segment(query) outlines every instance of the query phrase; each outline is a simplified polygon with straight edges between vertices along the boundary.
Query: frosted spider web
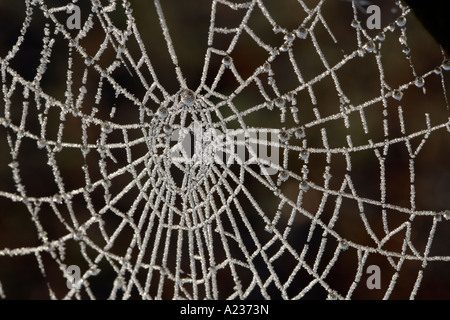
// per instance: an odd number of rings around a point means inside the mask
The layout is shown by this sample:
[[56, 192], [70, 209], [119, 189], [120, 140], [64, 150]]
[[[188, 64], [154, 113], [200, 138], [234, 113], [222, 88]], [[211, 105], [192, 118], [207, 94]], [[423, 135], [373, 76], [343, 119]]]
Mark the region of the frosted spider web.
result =
[[[81, 30], [68, 30], [66, 23], [71, 5], [61, 6], [61, 1], [26, 0], [13, 8], [1, 2], [7, 37], [1, 39], [0, 192], [0, 297], [76, 299], [97, 298], [126, 299], [278, 299], [427, 298], [435, 294], [448, 298], [449, 228], [449, 164], [448, 147], [450, 126], [446, 89], [450, 64], [442, 50], [422, 28], [408, 8], [398, 1], [373, 1], [383, 9], [381, 31], [366, 28], [366, 1], [200, 1], [72, 1], [81, 8]], [[234, 147], [245, 146], [252, 157], [244, 161], [176, 162], [171, 155], [175, 143], [170, 139], [174, 131], [196, 124], [223, 132], [233, 131], [245, 138]], [[268, 161], [254, 150], [255, 132], [266, 134], [256, 142], [279, 151], [279, 161]], [[381, 289], [369, 289], [366, 284], [368, 266], [380, 266]], [[69, 266], [79, 266], [82, 278], [71, 287], [65, 283], [70, 279]], [[9, 16], [24, 23], [16, 30], [7, 25]], [[202, 34], [196, 24], [209, 24]]]

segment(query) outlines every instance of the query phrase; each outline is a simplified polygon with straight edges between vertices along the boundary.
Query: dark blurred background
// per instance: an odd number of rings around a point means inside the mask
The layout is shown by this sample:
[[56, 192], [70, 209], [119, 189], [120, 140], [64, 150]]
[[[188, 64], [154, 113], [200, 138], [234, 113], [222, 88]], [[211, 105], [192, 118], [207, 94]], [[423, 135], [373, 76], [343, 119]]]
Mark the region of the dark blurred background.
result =
[[[321, 130], [326, 129], [330, 148], [347, 147], [346, 135], [350, 136], [355, 146], [368, 145], [370, 139], [374, 144], [427, 130], [425, 114], [429, 114], [431, 127], [448, 122], [449, 112], [445, 90], [449, 91], [448, 72], [427, 75], [423, 89], [412, 85], [404, 91], [401, 101], [390, 98], [367, 107], [364, 112], [369, 132], [364, 133], [359, 112], [349, 114], [350, 128], [340, 119], [309, 126], [315, 120], [314, 107], [323, 118], [340, 113], [340, 102], [331, 75], [311, 86], [318, 101], [313, 103], [306, 89], [298, 93], [297, 98], [301, 125], [306, 125], [307, 147], [312, 150], [323, 148]], [[161, 2], [180, 66], [189, 88], [196, 90], [200, 83], [207, 46], [211, 2], [204, 0], [166, 0]], [[415, 80], [411, 64], [418, 76], [440, 67], [444, 58], [439, 45], [412, 13], [407, 15], [406, 33], [410, 59], [402, 51], [400, 27], [387, 33], [380, 50], [385, 81], [393, 89]], [[422, 150], [414, 159], [415, 176], [415, 204], [417, 210], [439, 212], [450, 208], [450, 175], [449, 130], [443, 128], [430, 133]], [[49, 299], [48, 284], [59, 299], [67, 293], [66, 283], [51, 253], [39, 253], [46, 271], [46, 278], [42, 277], [35, 255], [0, 256], [0, 279], [7, 298], [30, 299]], [[310, 183], [323, 186], [323, 169], [329, 164], [332, 175], [329, 190], [338, 191], [348, 173], [359, 197], [380, 201], [380, 165], [373, 148], [351, 153], [352, 168], [347, 172], [345, 156], [333, 153], [330, 165], [323, 152], [311, 153], [307, 166]], [[327, 29], [319, 22], [313, 34], [329, 65], [333, 66], [358, 48], [357, 31], [350, 25], [354, 18], [350, 1], [327, 0], [320, 11], [337, 42], [333, 41]], [[171, 95], [180, 90], [153, 1], [131, 1], [131, 8], [148, 55], [160, 82]], [[422, 269], [422, 261], [404, 260], [401, 266], [391, 299], [409, 299], [419, 271], [423, 270], [423, 279], [416, 299], [450, 299], [450, 279], [447, 262], [430, 262]], [[380, 96], [380, 73], [373, 52], [355, 58], [336, 72], [341, 87], [354, 107]], [[16, 202], [1, 194], [0, 199], [0, 253], [4, 248], [37, 247], [42, 244], [28, 208], [23, 202]], [[23, 138], [19, 153], [20, 177], [29, 197], [52, 197], [59, 192], [44, 149], [37, 149], [35, 139]], [[375, 234], [383, 239], [383, 221], [391, 231], [409, 219], [411, 223], [411, 241], [418, 252], [424, 252], [434, 219], [429, 216], [411, 216], [407, 211], [364, 203], [364, 213]], [[94, 104], [100, 76], [92, 67], [88, 74], [86, 99], [81, 112], [89, 115], [96, 106], [98, 119], [108, 120], [113, 106], [117, 108], [113, 121], [119, 124], [138, 123], [139, 108], [122, 95], [116, 96], [113, 86], [103, 82], [101, 104]], [[386, 186], [385, 203], [411, 209], [410, 157], [404, 142], [391, 144], [386, 157]], [[45, 23], [54, 33], [54, 24], [44, 17], [40, 9], [33, 5], [32, 19], [23, 44], [8, 65], [27, 81], [34, 79], [39, 62]], [[59, 32], [55, 37], [51, 61], [40, 85], [45, 94], [65, 102], [68, 41]], [[0, 57], [4, 59], [18, 39], [25, 16], [25, 1], [0, 1]], [[374, 246], [362, 222], [357, 200], [343, 199], [339, 215], [332, 229], [349, 241], [370, 247]], [[245, 32], [230, 54], [239, 73], [245, 79], [266, 61], [268, 54]], [[370, 254], [365, 265], [378, 264], [382, 271], [382, 290], [369, 290], [365, 285], [367, 276], [364, 272], [352, 297], [356, 299], [382, 299], [394, 276], [399, 258], [390, 259], [376, 253]], [[82, 152], [75, 148], [64, 148], [55, 156], [67, 191], [85, 187]], [[338, 293], [345, 296], [357, 272], [358, 251], [351, 248], [341, 254], [325, 280]], [[293, 52], [305, 81], [310, 81], [326, 70], [309, 35], [307, 39], [294, 41]], [[307, 16], [297, 1], [269, 1], [264, 4], [279, 26], [288, 30], [296, 30]], [[15, 141], [17, 132], [3, 124], [0, 128], [0, 192], [17, 193], [11, 169], [8, 165], [12, 160], [7, 136]], [[50, 241], [69, 233], [55, 214], [55, 209], [70, 222], [67, 206], [63, 203], [41, 204], [38, 215]], [[281, 54], [271, 65], [280, 93], [288, 92], [300, 85], [287, 54]], [[250, 175], [245, 184], [269, 219], [274, 219], [280, 199]], [[286, 123], [280, 123], [280, 112], [263, 109], [244, 117], [248, 127], [292, 128], [296, 126], [288, 110]], [[260, 11], [256, 8], [247, 25], [264, 41], [275, 48], [284, 43], [283, 34], [275, 33]], [[116, 273], [104, 258], [98, 264], [101, 272], [90, 280], [92, 291], [97, 298], [108, 298]], [[78, 264], [84, 272], [89, 266], [84, 255], [95, 257], [95, 252], [89, 248], [84, 251], [82, 242], [67, 240], [63, 264]], [[450, 221], [443, 219], [438, 225], [428, 256], [450, 256], [449, 237]], [[311, 221], [297, 212], [287, 241], [300, 253], [305, 245]], [[264, 245], [271, 238], [258, 214], [244, 194], [236, 196], [261, 241]], [[140, 82], [122, 66], [112, 74], [116, 81], [139, 99], [146, 93]], [[238, 27], [246, 10], [236, 10], [217, 4], [216, 27]], [[240, 112], [265, 101], [255, 85], [248, 85], [233, 101]], [[93, 57], [106, 35], [94, 16], [94, 27], [79, 44]], [[298, 262], [287, 251], [272, 264], [282, 283], [288, 279]], [[63, 142], [81, 143], [81, 120], [68, 115], [65, 121]], [[28, 115], [25, 130], [36, 136], [40, 135], [39, 113], [34, 95], [30, 94]], [[382, 10], [382, 28], [394, 22], [401, 12], [393, 1], [373, 0]], [[11, 122], [18, 127], [22, 117], [23, 87], [19, 83], [11, 99]], [[315, 215], [325, 193], [312, 188], [303, 194], [302, 208]], [[56, 140], [60, 122], [60, 109], [52, 106], [47, 115], [47, 140]], [[78, 92], [86, 65], [83, 57], [73, 51], [73, 91]], [[304, 261], [314, 265], [324, 230], [316, 226]], [[303, 268], [293, 279], [287, 293], [293, 298], [313, 279]], [[123, 257], [132, 238], [133, 229], [126, 227], [110, 252]], [[85, 197], [79, 194], [71, 200], [78, 219], [82, 223], [91, 217]], [[219, 283], [220, 298], [227, 298], [233, 291], [233, 279], [229, 271], [222, 271]], [[98, 153], [92, 150], [86, 158], [92, 181], [101, 179]], [[296, 203], [299, 192], [298, 181], [289, 178], [280, 188], [282, 193]], [[382, 249], [401, 253], [406, 229], [387, 240]], [[230, 71], [226, 71], [216, 91], [227, 94], [236, 89], [237, 83]], [[319, 218], [328, 224], [335, 209], [337, 196], [330, 193]], [[338, 242], [330, 236], [317, 272], [323, 271], [333, 255]], [[116, 213], [109, 211], [104, 214], [105, 227], [111, 234], [122, 220]], [[133, 189], [116, 204], [117, 209], [127, 212], [139, 192]], [[90, 194], [94, 209], [102, 208], [105, 204], [103, 187], [98, 187]], [[112, 180], [111, 194], [117, 195], [132, 178], [128, 175]], [[221, 57], [213, 55], [206, 83], [210, 86], [221, 63]], [[216, 34], [212, 46], [224, 50], [228, 49], [232, 36]], [[116, 52], [109, 47], [97, 63], [104, 69], [116, 59]], [[127, 162], [124, 150], [114, 150], [118, 164], [107, 162], [110, 173]], [[117, 27], [126, 28], [123, 10], [118, 3], [117, 11], [109, 15]], [[285, 205], [277, 228], [284, 230], [293, 211], [292, 207]], [[91, 227], [86, 235], [100, 247], [105, 244], [97, 227]], [[254, 261], [262, 280], [271, 274], [258, 254]], [[125, 45], [136, 61], [142, 56], [138, 44], [132, 39]], [[326, 298], [326, 291], [317, 285], [304, 297], [314, 299]], [[100, 126], [90, 125], [88, 143], [94, 144], [100, 136]], [[243, 268], [237, 270], [244, 288], [252, 281], [252, 274]], [[91, 12], [89, 1], [78, 1], [84, 23]], [[365, 29], [366, 13], [357, 11], [365, 33], [372, 38], [381, 31]], [[288, 169], [300, 174], [303, 162], [293, 155]], [[163, 298], [170, 299], [173, 295], [173, 282], [166, 281]], [[149, 151], [144, 144], [132, 149], [135, 159]], [[113, 132], [108, 138], [108, 143], [124, 141], [121, 132]], [[231, 252], [238, 258], [244, 259], [238, 244], [230, 242]], [[243, 226], [241, 231], [250, 251], [255, 245]], [[405, 123], [404, 134], [399, 123], [398, 106], [402, 107]], [[267, 289], [273, 298], [281, 298], [277, 288], [273, 284]], [[414, 149], [420, 144], [423, 134], [409, 140]], [[4, 91], [0, 103], [0, 118], [5, 114]], [[389, 124], [388, 138], [383, 135], [383, 120]], [[48, 7], [60, 6], [61, 1], [45, 1]], [[279, 243], [267, 250], [269, 256], [278, 251]], [[217, 260], [224, 259], [225, 253], [217, 247]], [[139, 137], [141, 133], [130, 130], [130, 139]], [[62, 11], [55, 16], [62, 21], [68, 16]], [[146, 80], [151, 82], [151, 74], [142, 68]], [[312, 9], [318, 1], [303, 1]], [[256, 288], [250, 298], [262, 298]], [[150, 102], [148, 107], [156, 112], [158, 105]], [[227, 116], [233, 113], [228, 107], [221, 110]], [[11, 86], [11, 77], [2, 80]], [[236, 206], [231, 202], [230, 209], [236, 213]], [[138, 279], [145, 280], [144, 274], [137, 274]], [[240, 127], [234, 121], [229, 128]], [[347, 186], [343, 193], [352, 193]], [[140, 297], [134, 290], [132, 298]], [[133, 219], [138, 221], [140, 211]], [[407, 248], [406, 254], [414, 254]], [[82, 298], [90, 297], [84, 292]], [[150, 242], [155, 240], [153, 232]]]

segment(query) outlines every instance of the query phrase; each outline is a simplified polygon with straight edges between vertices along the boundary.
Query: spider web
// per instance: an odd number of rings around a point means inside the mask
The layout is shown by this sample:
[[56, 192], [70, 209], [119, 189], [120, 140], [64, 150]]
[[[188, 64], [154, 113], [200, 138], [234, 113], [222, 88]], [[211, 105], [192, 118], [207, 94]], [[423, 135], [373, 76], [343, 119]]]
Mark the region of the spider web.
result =
[[[0, 63], [2, 82], [0, 128], [1, 149], [0, 226], [0, 297], [148, 299], [276, 299], [427, 298], [431, 290], [448, 297], [448, 261], [449, 178], [448, 151], [450, 125], [446, 87], [450, 61], [419, 25], [408, 8], [399, 2], [379, 1], [383, 16], [381, 30], [367, 29], [364, 1], [236, 1], [184, 2], [72, 1], [81, 7], [81, 30], [67, 29], [67, 9], [74, 8], [56, 1], [26, 0], [14, 11], [5, 4], [14, 19], [24, 14], [19, 32], [9, 27], [8, 39], [2, 40]], [[173, 154], [195, 127], [220, 133], [193, 146], [194, 153], [176, 160]], [[367, 288], [368, 267], [374, 265], [381, 269], [381, 288]], [[73, 264], [81, 269], [81, 279], [71, 287], [66, 285]], [[205, 155], [215, 142], [227, 157]], [[191, 31], [197, 27], [193, 20], [209, 23], [207, 31]], [[272, 149], [272, 156], [261, 156], [261, 149]], [[238, 149], [245, 150], [246, 158], [235, 154]], [[231, 134], [232, 138], [224, 143], [222, 137]]]

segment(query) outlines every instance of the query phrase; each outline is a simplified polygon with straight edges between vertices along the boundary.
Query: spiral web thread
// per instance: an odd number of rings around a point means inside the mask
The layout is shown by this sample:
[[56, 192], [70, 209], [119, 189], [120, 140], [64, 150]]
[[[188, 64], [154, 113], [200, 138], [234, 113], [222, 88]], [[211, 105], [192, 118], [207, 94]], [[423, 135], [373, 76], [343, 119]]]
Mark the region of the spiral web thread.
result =
[[[234, 2], [223, 0], [211, 0], [207, 49], [199, 86], [190, 93], [164, 13], [165, 2], [153, 2], [179, 87], [177, 92], [165, 88], [147, 52], [153, 47], [142, 40], [139, 25], [135, 20], [132, 1], [90, 1], [88, 14], [83, 15], [81, 30], [66, 29], [67, 6], [57, 7], [44, 0], [25, 0], [26, 16], [16, 42], [0, 60], [2, 88], [1, 145], [10, 165], [5, 169], [14, 182], [0, 192], [4, 205], [0, 211], [0, 222], [15, 214], [33, 223], [37, 236], [33, 245], [0, 246], [1, 264], [14, 265], [19, 257], [32, 257], [30, 268], [39, 268], [51, 298], [225, 299], [270, 298], [297, 299], [304, 297], [353, 298], [365, 289], [368, 265], [381, 264], [383, 282], [377, 298], [388, 298], [407, 281], [406, 298], [416, 298], [428, 266], [436, 262], [448, 264], [450, 254], [432, 254], [437, 233], [450, 217], [448, 209], [416, 206], [417, 170], [428, 170], [415, 160], [434, 136], [448, 143], [450, 127], [445, 81], [450, 65], [441, 50], [439, 61], [420, 74], [415, 68], [414, 51], [409, 49], [408, 26], [412, 13], [402, 3], [390, 3], [394, 18], [374, 34], [366, 28], [360, 2], [334, 1], [333, 5], [350, 11], [351, 48], [342, 49], [326, 19], [332, 0], [298, 1], [295, 8], [299, 13], [298, 28], [288, 29], [273, 17], [267, 1]], [[169, 136], [176, 129], [195, 123], [224, 132], [232, 128], [241, 136], [254, 160], [230, 165], [223, 162], [174, 163]], [[339, 72], [360, 60], [372, 65], [377, 85], [369, 98], [355, 98], [341, 83]], [[13, 63], [36, 19], [45, 23], [37, 71], [27, 80]], [[404, 147], [409, 182], [406, 186], [408, 202], [399, 204], [389, 202], [389, 155], [396, 146]], [[30, 163], [22, 152], [43, 156], [56, 192], [36, 196], [40, 181], [25, 182], [23, 172]], [[238, 46], [243, 37], [260, 49], [264, 57], [248, 76], [240, 71]], [[409, 75], [397, 86], [388, 85], [383, 54], [393, 54], [408, 65]], [[375, 193], [362, 192], [353, 175], [360, 164], [354, 162], [362, 153], [376, 162], [364, 175], [374, 174], [378, 179], [366, 181], [380, 189]], [[415, 125], [408, 126], [405, 119], [413, 106], [406, 96], [410, 91], [439, 98], [440, 103], [414, 112]], [[266, 162], [249, 145], [255, 142], [254, 132], [265, 132], [269, 138], [258, 142], [279, 150], [280, 162]], [[56, 60], [66, 79], [64, 97], [42, 84]], [[310, 60], [295, 48], [307, 44], [313, 47], [320, 66], [311, 77], [303, 74]], [[284, 71], [276, 63], [284, 58], [296, 80], [287, 90], [277, 84]], [[81, 278], [70, 290], [65, 285], [70, 264], [81, 268]], [[239, 17], [237, 25], [229, 28], [216, 22], [223, 9]], [[274, 44], [266, 42], [250, 22], [255, 17], [270, 31]], [[140, 85], [140, 95], [119, 80], [119, 71]], [[269, 118], [273, 126], [256, 126], [252, 117], [260, 113]], [[0, 277], [0, 296], [8, 297], [11, 279]], [[326, 92], [336, 103], [323, 103], [317, 87], [326, 82]], [[96, 50], [88, 42], [95, 30], [101, 30], [102, 40]], [[353, 234], [336, 227], [349, 213]], [[68, 60], [58, 59], [57, 44], [67, 49]], [[226, 75], [234, 85], [232, 90], [224, 90], [221, 81]], [[65, 175], [74, 170], [79, 185], [74, 187]], [[346, 282], [336, 283], [335, 269], [345, 272]], [[404, 277], [401, 268], [413, 262], [416, 269]], [[119, 118], [119, 108], [126, 108], [131, 118]], [[341, 51], [328, 57], [329, 42]], [[415, 235], [415, 222], [421, 221], [420, 238]], [[277, 174], [264, 174], [262, 167], [274, 169]], [[116, 26], [117, 15], [127, 24], [123, 27]], [[250, 91], [255, 99], [238, 100]], [[102, 60], [109, 54], [115, 56], [110, 63]], [[66, 151], [74, 160], [59, 158]], [[351, 236], [356, 233], [368, 236], [362, 240]], [[108, 85], [115, 96], [106, 97]], [[395, 238], [397, 246], [389, 246], [389, 241]], [[390, 217], [402, 220], [391, 224]], [[26, 209], [15, 213], [16, 206]], [[359, 64], [351, 72], [359, 73]]]

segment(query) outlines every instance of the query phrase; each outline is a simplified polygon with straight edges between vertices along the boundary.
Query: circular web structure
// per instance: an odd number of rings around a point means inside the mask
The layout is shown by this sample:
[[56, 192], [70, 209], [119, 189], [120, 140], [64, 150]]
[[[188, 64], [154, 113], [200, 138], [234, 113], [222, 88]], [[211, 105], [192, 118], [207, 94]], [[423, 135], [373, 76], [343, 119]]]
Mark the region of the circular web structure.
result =
[[[216, 0], [198, 3], [194, 1], [77, 1], [61, 7], [60, 1], [26, 0], [19, 4], [0, 3], [0, 19], [5, 35], [0, 41], [0, 266], [0, 298], [113, 299], [339, 299], [450, 298], [449, 281], [450, 158], [448, 151], [450, 123], [447, 93], [450, 63], [444, 52], [423, 29], [407, 6], [398, 1], [238, 1]], [[380, 6], [380, 28], [369, 29], [367, 5]]]

